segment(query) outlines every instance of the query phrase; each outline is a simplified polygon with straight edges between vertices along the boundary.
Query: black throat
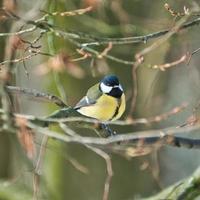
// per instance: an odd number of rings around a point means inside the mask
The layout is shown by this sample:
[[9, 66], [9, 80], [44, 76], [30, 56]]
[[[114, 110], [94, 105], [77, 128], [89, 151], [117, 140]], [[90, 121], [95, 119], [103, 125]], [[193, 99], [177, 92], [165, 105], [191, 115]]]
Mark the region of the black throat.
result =
[[121, 97], [123, 92], [117, 87], [115, 88], [114, 88], [107, 94], [109, 95], [116, 98], [120, 98]]

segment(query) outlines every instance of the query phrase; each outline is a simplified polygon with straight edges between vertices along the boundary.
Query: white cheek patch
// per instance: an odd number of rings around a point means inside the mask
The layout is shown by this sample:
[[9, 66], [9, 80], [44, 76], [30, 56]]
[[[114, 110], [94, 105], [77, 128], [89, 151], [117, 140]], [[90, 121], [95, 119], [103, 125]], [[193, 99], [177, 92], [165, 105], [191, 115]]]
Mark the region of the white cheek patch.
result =
[[123, 89], [121, 85], [120, 84], [113, 87], [114, 88], [119, 88], [122, 92], [123, 90]]
[[102, 82], [100, 85], [100, 87], [103, 93], [107, 93], [111, 92], [112, 88], [113, 87], [109, 86], [106, 85]]
[[119, 88], [122, 92], [123, 90], [123, 89], [121, 85], [122, 84], [119, 84]]

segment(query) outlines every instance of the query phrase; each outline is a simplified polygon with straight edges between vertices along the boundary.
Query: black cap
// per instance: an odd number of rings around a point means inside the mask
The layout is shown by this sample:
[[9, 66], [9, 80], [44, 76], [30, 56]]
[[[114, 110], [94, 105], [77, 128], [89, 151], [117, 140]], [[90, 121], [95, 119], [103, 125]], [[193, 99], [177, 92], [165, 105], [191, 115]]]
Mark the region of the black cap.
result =
[[108, 75], [104, 77], [101, 81], [102, 82], [106, 85], [108, 86], [112, 86], [119, 85], [119, 81], [117, 77], [118, 76], [112, 75]]

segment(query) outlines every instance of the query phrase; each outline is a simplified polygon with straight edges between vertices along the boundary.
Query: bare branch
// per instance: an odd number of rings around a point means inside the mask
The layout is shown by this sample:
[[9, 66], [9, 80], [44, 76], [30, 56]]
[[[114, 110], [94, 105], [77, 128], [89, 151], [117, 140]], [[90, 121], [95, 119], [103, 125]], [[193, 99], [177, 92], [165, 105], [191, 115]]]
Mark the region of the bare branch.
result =
[[[63, 129], [63, 123], [72, 122], [79, 122], [96, 123], [100, 123], [100, 121], [99, 120], [83, 117], [79, 117], [81, 115], [77, 113], [77, 115], [71, 117], [69, 111], [74, 111], [74, 109], [70, 107], [65, 107], [67, 108], [64, 108], [54, 112], [54, 113], [47, 117], [36, 117], [32, 115], [17, 114], [13, 114], [17, 117], [21, 117], [29, 120], [34, 122], [35, 121], [39, 121], [47, 123], [58, 123], [60, 124], [62, 129]], [[130, 125], [145, 124], [149, 124], [155, 122], [159, 122], [168, 118], [169, 117], [178, 113], [185, 109], [188, 105], [189, 104], [183, 104], [180, 106], [174, 107], [173, 109], [163, 114], [152, 117], [147, 118], [129, 119], [129, 117], [126, 121], [122, 120], [112, 121], [107, 122], [107, 124], [110, 124], [123, 126]], [[4, 113], [4, 111], [0, 109], [0, 113]], [[68, 130], [70, 129], [66, 129], [67, 134], [68, 132]]]
[[26, 29], [21, 30], [17, 32], [11, 33], [0, 33], [0, 37], [3, 37], [17, 35], [21, 35], [27, 33], [34, 32], [37, 28], [37, 26], [33, 26], [33, 27]]
[[96, 147], [115, 145], [118, 143], [123, 143], [123, 142], [127, 143], [136, 144], [141, 143], [145, 145], [154, 145], [152, 144], [168, 145], [177, 147], [192, 148], [200, 148], [200, 139], [194, 139], [177, 136], [175, 136], [175, 134], [179, 134], [191, 132], [200, 129], [200, 125], [199, 124], [187, 127], [173, 127], [165, 129], [158, 130], [138, 131], [140, 132], [129, 133], [117, 135], [107, 138], [82, 137], [73, 137], [65, 135], [60, 134], [56, 132], [52, 131], [49, 130], [36, 125], [31, 122], [27, 124], [28, 127], [40, 133], [64, 142], [71, 143], [78, 143], [84, 145], [91, 145]]
[[[151, 33], [143, 36], [138, 36], [119, 38], [96, 38], [97, 41], [85, 43], [82, 44], [83, 47], [88, 46], [99, 46], [104, 44], [108, 44], [110, 42], [114, 45], [130, 44], [135, 43], [148, 43], [146, 42], [152, 39], [155, 39], [165, 35], [169, 32], [171, 31], [171, 27], [170, 29], [163, 30], [156, 32]], [[179, 29], [180, 30], [186, 29], [195, 25], [199, 25], [200, 23], [200, 17], [197, 18], [180, 26]], [[96, 39], [92, 37], [92, 36], [90, 37], [94, 39]]]
[[23, 88], [12, 86], [6, 86], [7, 89], [11, 94], [24, 95], [34, 98], [38, 99], [36, 100], [41, 100], [45, 101], [44, 100], [55, 104], [59, 106], [60, 107], [65, 107], [67, 106], [61, 99], [54, 95], [51, 95], [46, 93], [42, 93], [38, 91], [31, 89]]

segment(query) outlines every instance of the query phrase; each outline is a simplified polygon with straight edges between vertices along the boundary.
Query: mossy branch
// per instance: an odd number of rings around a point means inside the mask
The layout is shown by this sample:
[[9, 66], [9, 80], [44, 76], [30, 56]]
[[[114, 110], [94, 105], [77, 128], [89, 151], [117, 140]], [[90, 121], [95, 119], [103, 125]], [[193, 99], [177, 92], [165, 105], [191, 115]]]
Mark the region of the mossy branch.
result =
[[198, 198], [196, 197], [200, 197], [200, 166], [192, 175], [185, 179], [184, 179], [165, 189], [158, 194], [149, 198], [142, 199], [145, 200], [159, 200], [163, 199], [176, 200], [192, 200]]

